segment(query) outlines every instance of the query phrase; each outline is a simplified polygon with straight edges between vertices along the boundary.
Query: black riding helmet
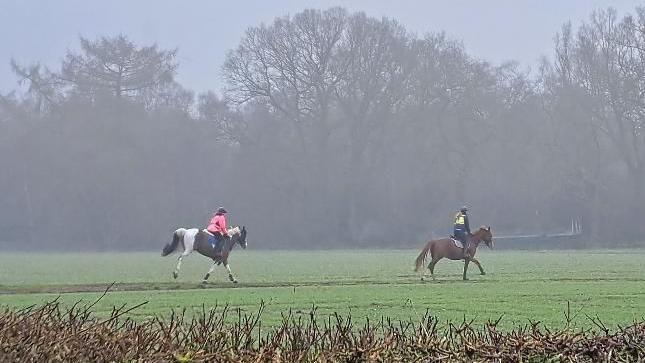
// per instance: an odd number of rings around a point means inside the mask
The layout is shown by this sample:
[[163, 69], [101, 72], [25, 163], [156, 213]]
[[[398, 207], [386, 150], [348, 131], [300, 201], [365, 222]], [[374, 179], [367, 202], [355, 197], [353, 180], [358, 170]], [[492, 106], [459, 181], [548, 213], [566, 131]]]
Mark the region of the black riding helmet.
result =
[[462, 206], [464, 207], [461, 207], [460, 211], [465, 213], [466, 211], [467, 213], [468, 208], [466, 206]]
[[228, 212], [223, 208], [223, 207], [219, 207], [216, 213], [217, 214], [224, 214]]

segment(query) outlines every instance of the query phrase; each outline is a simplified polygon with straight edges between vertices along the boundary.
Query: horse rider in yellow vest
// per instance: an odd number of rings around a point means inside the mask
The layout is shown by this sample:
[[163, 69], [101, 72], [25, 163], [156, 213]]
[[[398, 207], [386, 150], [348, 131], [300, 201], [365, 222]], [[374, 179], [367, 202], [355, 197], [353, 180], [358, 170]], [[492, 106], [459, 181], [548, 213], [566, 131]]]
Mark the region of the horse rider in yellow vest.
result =
[[462, 243], [463, 247], [463, 255], [465, 259], [467, 251], [469, 245], [468, 236], [472, 235], [471, 234], [467, 212], [467, 207], [465, 206], [460, 209], [460, 211], [455, 215], [454, 226], [454, 236]]

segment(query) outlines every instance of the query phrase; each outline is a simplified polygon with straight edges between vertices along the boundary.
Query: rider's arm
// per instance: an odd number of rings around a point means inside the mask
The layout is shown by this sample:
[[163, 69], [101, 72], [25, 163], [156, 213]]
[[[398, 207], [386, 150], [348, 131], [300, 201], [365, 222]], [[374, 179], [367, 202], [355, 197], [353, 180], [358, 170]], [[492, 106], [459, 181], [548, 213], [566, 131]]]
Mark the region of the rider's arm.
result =
[[208, 227], [207, 225], [207, 230], [212, 233], [216, 232], [216, 226], [217, 222], [216, 217], [213, 217], [209, 222]]
[[221, 216], [223, 217], [218, 221], [220, 221], [220, 225], [222, 232], [222, 233], [224, 236], [228, 236], [228, 231], [226, 225], [226, 221], [225, 217]]

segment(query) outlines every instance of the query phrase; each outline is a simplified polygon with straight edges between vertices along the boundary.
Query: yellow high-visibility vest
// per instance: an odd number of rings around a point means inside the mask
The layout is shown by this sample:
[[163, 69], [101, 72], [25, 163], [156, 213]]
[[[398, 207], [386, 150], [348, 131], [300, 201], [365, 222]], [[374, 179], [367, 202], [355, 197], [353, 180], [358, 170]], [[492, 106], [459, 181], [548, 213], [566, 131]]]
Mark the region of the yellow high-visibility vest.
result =
[[456, 227], [457, 225], [464, 226], [465, 224], [465, 216], [460, 212], [456, 214], [455, 219], [454, 225], [455, 223]]

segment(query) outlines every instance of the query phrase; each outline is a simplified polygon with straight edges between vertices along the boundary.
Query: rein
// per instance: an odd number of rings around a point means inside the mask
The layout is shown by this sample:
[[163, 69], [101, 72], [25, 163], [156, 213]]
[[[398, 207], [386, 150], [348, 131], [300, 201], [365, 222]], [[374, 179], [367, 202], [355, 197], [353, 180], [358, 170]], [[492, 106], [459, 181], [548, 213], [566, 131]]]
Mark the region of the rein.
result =
[[234, 240], [234, 238], [240, 238], [240, 233], [242, 232], [237, 231], [235, 234], [230, 236], [231, 237], [227, 239], [227, 242], [222, 250], [223, 253], [225, 249], [227, 253], [231, 251], [236, 246], [234, 245], [238, 244], [238, 240]]

